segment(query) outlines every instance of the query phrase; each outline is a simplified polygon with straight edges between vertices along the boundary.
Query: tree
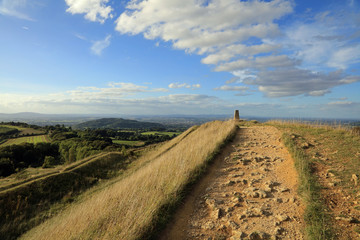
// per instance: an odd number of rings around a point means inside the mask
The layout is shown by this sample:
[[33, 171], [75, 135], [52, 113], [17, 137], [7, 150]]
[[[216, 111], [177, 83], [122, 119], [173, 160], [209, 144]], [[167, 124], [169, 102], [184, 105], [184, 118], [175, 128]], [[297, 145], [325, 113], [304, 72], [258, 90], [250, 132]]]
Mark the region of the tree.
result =
[[44, 162], [42, 166], [44, 168], [49, 168], [55, 166], [57, 163], [56, 159], [52, 156], [45, 156]]
[[11, 160], [8, 158], [0, 158], [0, 176], [5, 177], [10, 175], [14, 173], [15, 171], [14, 167]]

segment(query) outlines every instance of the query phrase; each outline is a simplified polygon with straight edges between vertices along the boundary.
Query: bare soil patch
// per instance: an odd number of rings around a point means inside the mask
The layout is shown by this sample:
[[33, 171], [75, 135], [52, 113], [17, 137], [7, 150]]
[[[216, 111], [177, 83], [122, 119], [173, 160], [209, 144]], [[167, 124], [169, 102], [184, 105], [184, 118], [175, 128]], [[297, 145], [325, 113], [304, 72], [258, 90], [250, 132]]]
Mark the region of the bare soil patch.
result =
[[169, 226], [162, 234], [160, 239], [290, 239], [304, 239], [303, 231], [304, 227], [303, 215], [304, 209], [296, 192], [298, 179], [293, 160], [283, 145], [280, 141], [281, 134], [276, 128], [267, 126], [258, 126], [256, 127], [241, 128], [234, 140], [215, 161], [208, 173], [199, 183], [185, 200], [183, 205], [178, 211]]

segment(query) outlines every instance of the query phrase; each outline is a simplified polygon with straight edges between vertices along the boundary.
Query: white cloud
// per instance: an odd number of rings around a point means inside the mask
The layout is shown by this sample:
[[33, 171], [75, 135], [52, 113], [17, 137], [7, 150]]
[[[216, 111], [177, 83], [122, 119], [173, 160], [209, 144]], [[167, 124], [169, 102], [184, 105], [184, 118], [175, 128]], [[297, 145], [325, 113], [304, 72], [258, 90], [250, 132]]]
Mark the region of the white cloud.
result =
[[360, 81], [360, 76], [348, 76], [342, 71], [331, 72], [327, 74], [294, 68], [288, 68], [284, 69], [280, 69], [271, 71], [263, 71], [258, 74], [256, 78], [248, 78], [243, 81], [245, 84], [258, 85], [260, 91], [264, 92], [267, 97], [280, 97], [301, 95], [303, 94], [311, 96], [322, 96], [325, 94], [330, 92], [330, 88], [340, 85], [347, 84]]
[[358, 44], [358, 45], [346, 47], [334, 50], [330, 58], [327, 62], [328, 66], [336, 68], [347, 69], [349, 65], [353, 64], [358, 63], [360, 62], [360, 44]]
[[236, 44], [225, 47], [214, 54], [209, 54], [207, 57], [203, 58], [201, 62], [205, 64], [218, 64], [219, 62], [228, 61], [239, 55], [245, 57], [252, 56], [261, 53], [268, 53], [280, 48], [280, 45], [276, 45], [264, 44], [249, 46], [241, 44]]
[[224, 109], [231, 110], [219, 99], [212, 96], [196, 94], [173, 94], [156, 97], [146, 97], [142, 96], [127, 98], [127, 92], [119, 89], [102, 89], [87, 87], [73, 90], [63, 93], [57, 93], [44, 95], [30, 96], [14, 94], [0, 94], [0, 112], [10, 112], [14, 109], [21, 111], [30, 111], [44, 113], [77, 113], [111, 113], [134, 114], [186, 114], [193, 114], [208, 113], [209, 109], [216, 109], [218, 113], [223, 113]]
[[294, 53], [294, 56], [303, 60], [303, 65], [312, 69], [328, 67], [335, 69], [348, 69], [352, 64], [360, 62], [360, 50], [359, 39], [360, 23], [357, 10], [347, 9], [345, 5], [332, 11], [327, 11], [319, 13], [311, 19], [306, 22], [298, 22], [289, 26], [285, 30], [285, 38], [280, 41], [283, 46]]
[[317, 90], [315, 91], [311, 91], [306, 94], [309, 96], [324, 96], [324, 95], [329, 93], [332, 91], [328, 90]]
[[240, 79], [240, 77], [232, 77], [232, 78], [226, 81], [225, 83], [228, 84], [235, 83], [239, 81]]
[[24, 8], [28, 5], [27, 0], [4, 0], [0, 1], [0, 14], [2, 15], [14, 17], [25, 20], [31, 21], [35, 21], [34, 19], [30, 17], [26, 14], [19, 10], [19, 9]]
[[84, 36], [80, 34], [76, 33], [74, 33], [74, 36], [77, 37], [77, 38], [82, 40], [87, 41], [87, 38]]
[[114, 17], [111, 13], [114, 9], [110, 6], [105, 5], [110, 1], [108, 0], [65, 0], [65, 1], [69, 8], [66, 11], [72, 14], [85, 14], [85, 19], [86, 19], [90, 21], [104, 23], [106, 19]]
[[273, 97], [304, 95], [309, 96], [321, 96], [330, 92], [332, 87], [353, 82], [359, 81], [359, 77], [346, 75], [343, 71], [340, 75], [334, 74], [337, 70], [342, 69], [346, 70], [353, 64], [360, 63], [360, 48], [359, 41], [360, 23], [358, 10], [347, 6], [338, 6], [316, 14], [307, 12], [304, 18], [289, 24], [281, 32], [276, 21], [293, 11], [293, 1], [287, 0], [256, 1], [220, 0], [201, 1], [193, 0], [175, 0], [171, 1], [163, 0], [135, 0], [129, 2], [125, 10], [116, 21], [116, 30], [123, 34], [143, 34], [145, 38], [172, 43], [173, 47], [188, 52], [203, 55], [201, 62], [205, 64], [211, 64], [215, 66], [215, 71], [225, 71], [230, 72], [239, 79], [226, 82], [233, 82], [258, 85], [260, 91], [264, 92], [266, 96]]
[[[253, 74], [251, 70], [247, 70], [247, 69], [245, 70], [241, 70], [233, 71], [232, 74], [237, 77], [234, 77], [233, 80], [233, 82], [241, 82], [245, 79], [250, 78], [255, 78], [256, 76], [257, 75]], [[227, 81], [226, 84], [232, 83], [231, 82], [231, 81]], [[234, 81], [234, 79], [235, 79], [237, 80]]]
[[172, 83], [167, 86], [170, 88], [175, 89], [182, 88], [186, 88], [191, 89], [189, 88], [196, 89], [197, 89], [201, 87], [201, 85], [199, 84], [192, 84], [192, 85], [185, 83]]
[[250, 90], [249, 89], [249, 87], [243, 86], [236, 86], [225, 85], [215, 88], [214, 89], [214, 90], [219, 91], [231, 91], [238, 92], [234, 95], [237, 96], [245, 96], [252, 95], [246, 91]]
[[196, 52], [200, 54], [212, 53], [201, 61], [207, 64], [212, 64], [222, 61], [227, 61], [239, 54], [254, 54], [268, 52], [275, 49], [278, 46], [269, 46], [265, 44], [261, 44], [258, 46], [247, 46], [240, 43], [254, 37], [260, 39], [267, 37], [276, 36], [279, 32], [278, 27], [273, 21], [280, 18], [288, 13], [292, 12], [292, 5], [290, 1], [282, 0], [276, 0], [269, 2], [252, 1], [246, 2], [235, 0], [215, 0], [209, 1], [205, 5], [203, 1], [191, 0], [151, 0], [147, 1], [131, 1], [127, 6], [127, 11], [121, 14], [117, 20], [116, 30], [123, 34], [143, 34], [145, 38], [152, 39], [159, 39], [172, 42], [174, 48], [182, 49], [188, 52]]
[[110, 44], [111, 35], [107, 35], [103, 40], [95, 41], [93, 44], [91, 48], [92, 53], [94, 53], [96, 55], [100, 56], [105, 48], [107, 48]]
[[245, 91], [249, 89], [249, 87], [241, 86], [235, 86], [223, 85], [223, 86], [216, 88], [214, 88], [214, 90], [229, 91], [241, 91], [241, 92]]
[[297, 65], [298, 61], [289, 58], [288, 56], [284, 55], [274, 55], [270, 56], [258, 57], [254, 59], [240, 59], [232, 62], [228, 62], [220, 65], [215, 68], [215, 71], [227, 71], [231, 72], [235, 71], [239, 72], [250, 69], [257, 69], [278, 68], [291, 67]]
[[50, 94], [39, 94], [34, 96], [15, 94], [0, 94], [0, 112], [14, 112], [14, 108], [17, 112], [27, 111], [43, 113], [70, 114], [84, 114], [88, 113], [109, 114], [133, 114], [142, 115], [147, 114], [151, 115], [156, 114], [210, 114], [212, 113], [232, 115], [234, 109], [240, 109], [240, 116], [258, 116], [279, 118], [280, 117], [309, 116], [322, 118], [327, 117], [359, 118], [360, 102], [343, 101], [331, 102], [327, 104], [313, 104], [289, 105], [285, 102], [280, 104], [264, 103], [253, 102], [247, 103], [237, 103], [224, 101], [216, 97], [207, 95], [195, 94], [174, 94], [158, 96], [159, 97], [133, 95], [127, 91], [139, 88], [147, 94], [146, 91], [150, 92], [154, 89], [145, 89], [137, 85], [132, 86], [128, 85], [121, 90], [111, 89], [111, 86], [103, 88], [89, 87], [80, 88], [66, 92], [61, 92]]
[[162, 88], [157, 88], [151, 89], [147, 86], [136, 85], [132, 83], [118, 82], [112, 82], [107, 85], [109, 86], [104, 88], [92, 87], [80, 87], [74, 90], [69, 91], [66, 93], [79, 99], [90, 99], [113, 98], [115, 99], [138, 93], [155, 92], [166, 92], [169, 90]]

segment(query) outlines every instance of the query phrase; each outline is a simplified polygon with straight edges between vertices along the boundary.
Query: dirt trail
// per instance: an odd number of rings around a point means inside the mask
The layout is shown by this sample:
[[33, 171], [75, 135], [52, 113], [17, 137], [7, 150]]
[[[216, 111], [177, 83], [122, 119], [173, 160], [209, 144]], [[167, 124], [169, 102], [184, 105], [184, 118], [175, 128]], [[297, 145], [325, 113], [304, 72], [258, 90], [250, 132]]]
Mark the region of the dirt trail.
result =
[[192, 193], [186, 198], [183, 205], [176, 214], [175, 218], [161, 235], [160, 239], [182, 240], [187, 239], [228, 239], [232, 240], [239, 239], [304, 239], [303, 207], [296, 193], [297, 185], [297, 174], [294, 167], [293, 159], [280, 141], [280, 132], [274, 127], [261, 126], [257, 127], [241, 128], [234, 140], [215, 161], [208, 173], [196, 186]]

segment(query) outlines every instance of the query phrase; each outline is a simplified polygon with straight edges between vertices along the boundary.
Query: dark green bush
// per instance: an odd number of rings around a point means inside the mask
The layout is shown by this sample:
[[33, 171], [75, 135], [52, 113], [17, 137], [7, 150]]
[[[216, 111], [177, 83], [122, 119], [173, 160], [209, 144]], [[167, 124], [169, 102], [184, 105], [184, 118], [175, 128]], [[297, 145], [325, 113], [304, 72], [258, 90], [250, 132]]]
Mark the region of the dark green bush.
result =
[[54, 166], [58, 164], [58, 163], [55, 158], [56, 157], [50, 156], [46, 156], [44, 160], [44, 162], [42, 166], [44, 168], [49, 168]]

